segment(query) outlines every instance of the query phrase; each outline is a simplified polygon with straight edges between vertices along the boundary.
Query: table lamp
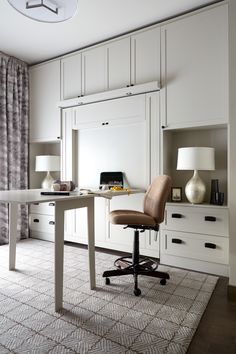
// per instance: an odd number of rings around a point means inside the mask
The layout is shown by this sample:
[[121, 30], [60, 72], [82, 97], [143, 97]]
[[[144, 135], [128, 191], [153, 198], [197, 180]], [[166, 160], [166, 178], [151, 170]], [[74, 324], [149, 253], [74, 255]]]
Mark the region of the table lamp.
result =
[[204, 183], [200, 177], [199, 178], [198, 170], [215, 170], [215, 149], [208, 147], [187, 147], [178, 149], [177, 170], [194, 170], [193, 176], [186, 185], [185, 189], [185, 193], [187, 198], [190, 203], [195, 204], [202, 203], [204, 199], [206, 188]]
[[36, 164], [35, 171], [43, 171], [47, 172], [47, 174], [43, 181], [41, 185], [43, 189], [50, 189], [54, 180], [50, 174], [50, 172], [55, 171], [59, 171], [60, 169], [60, 156], [44, 155], [39, 155], [41, 156], [36, 156]]

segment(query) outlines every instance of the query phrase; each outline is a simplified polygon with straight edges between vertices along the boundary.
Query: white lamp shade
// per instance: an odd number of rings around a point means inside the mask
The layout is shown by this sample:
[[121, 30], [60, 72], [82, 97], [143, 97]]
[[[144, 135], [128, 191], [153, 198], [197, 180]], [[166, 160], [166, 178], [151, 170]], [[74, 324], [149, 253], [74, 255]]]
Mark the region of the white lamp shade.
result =
[[183, 148], [178, 149], [177, 170], [215, 170], [215, 150], [214, 148], [206, 147], [187, 147]]
[[36, 164], [35, 171], [59, 171], [60, 169], [60, 156], [44, 155], [39, 155], [41, 156], [36, 156]]
[[27, 17], [28, 17], [37, 21], [44, 22], [54, 23], [55, 22], [61, 22], [69, 19], [74, 16], [77, 10], [78, 0], [8, 0], [9, 4], [13, 7], [19, 12]]

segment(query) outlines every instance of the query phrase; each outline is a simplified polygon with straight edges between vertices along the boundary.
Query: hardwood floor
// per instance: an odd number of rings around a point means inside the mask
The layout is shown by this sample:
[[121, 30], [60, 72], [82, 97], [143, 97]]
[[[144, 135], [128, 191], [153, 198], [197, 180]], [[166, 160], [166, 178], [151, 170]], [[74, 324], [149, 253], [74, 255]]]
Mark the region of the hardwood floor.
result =
[[218, 282], [215, 290], [210, 301], [188, 350], [187, 354], [236, 354], [236, 302], [230, 302], [227, 298], [227, 291], [228, 279], [221, 277]]

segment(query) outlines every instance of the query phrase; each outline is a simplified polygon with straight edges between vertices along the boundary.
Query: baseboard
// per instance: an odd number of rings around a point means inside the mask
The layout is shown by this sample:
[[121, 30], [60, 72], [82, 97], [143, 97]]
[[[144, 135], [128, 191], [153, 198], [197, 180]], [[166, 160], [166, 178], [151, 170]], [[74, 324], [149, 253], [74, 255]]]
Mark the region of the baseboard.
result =
[[228, 285], [228, 299], [233, 302], [236, 302], [236, 286]]

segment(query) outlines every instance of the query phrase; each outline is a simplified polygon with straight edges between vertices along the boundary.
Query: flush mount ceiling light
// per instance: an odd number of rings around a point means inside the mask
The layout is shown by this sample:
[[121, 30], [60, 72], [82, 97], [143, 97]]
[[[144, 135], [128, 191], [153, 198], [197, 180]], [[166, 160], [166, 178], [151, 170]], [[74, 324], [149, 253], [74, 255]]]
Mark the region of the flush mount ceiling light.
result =
[[13, 8], [14, 7], [17, 11], [26, 16], [37, 21], [44, 22], [50, 22], [52, 23], [65, 21], [69, 19], [74, 16], [77, 10], [78, 0], [7, 0]]

